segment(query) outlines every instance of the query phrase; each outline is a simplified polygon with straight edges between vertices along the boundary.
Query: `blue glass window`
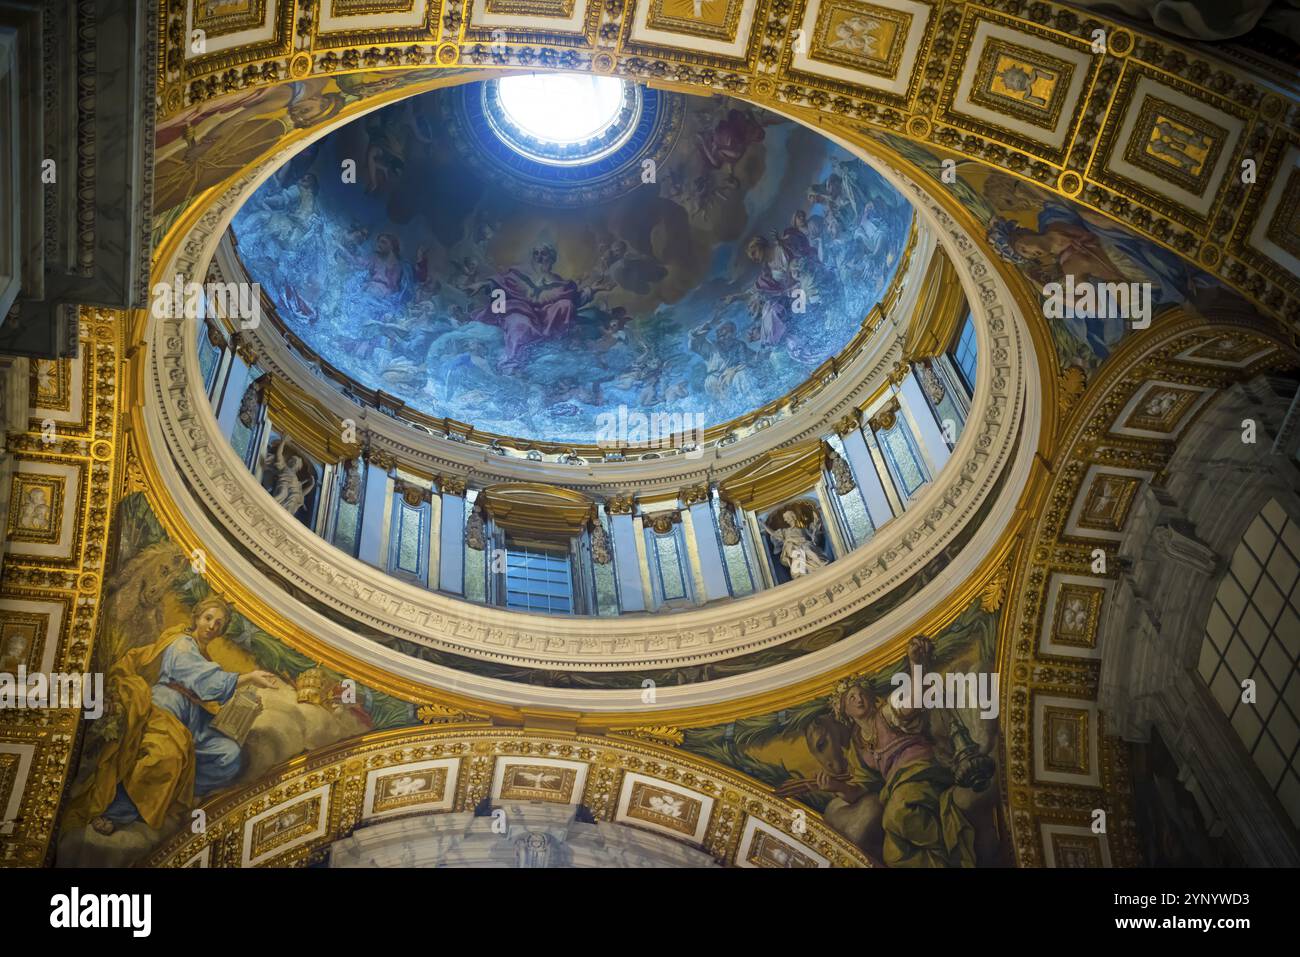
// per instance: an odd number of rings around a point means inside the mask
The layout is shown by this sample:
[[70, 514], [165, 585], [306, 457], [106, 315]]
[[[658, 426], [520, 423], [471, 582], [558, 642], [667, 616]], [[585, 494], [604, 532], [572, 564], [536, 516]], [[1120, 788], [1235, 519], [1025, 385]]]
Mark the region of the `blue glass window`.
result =
[[674, 525], [670, 532], [660, 535], [649, 528], [645, 529], [648, 563], [662, 602], [687, 599], [689, 595], [683, 558], [684, 552], [680, 537], [680, 526]]
[[[723, 540], [721, 532], [722, 514], [726, 508], [715, 491], [713, 501], [713, 507], [715, 515], [715, 529], [724, 559], [724, 565], [731, 593], [735, 598], [747, 595], [754, 591], [754, 575], [743, 541], [728, 546]], [[735, 512], [733, 517], [738, 528], [744, 521], [739, 512]]]
[[953, 358], [959, 370], [968, 392], [973, 393], [978, 360], [978, 354], [977, 343], [972, 315], [968, 312], [956, 345], [952, 351]]
[[[840, 494], [832, 494], [832, 500], [837, 502], [840, 514], [848, 531], [854, 547], [862, 544], [874, 534], [875, 526], [869, 515], [861, 488], [855, 477], [855, 487], [850, 491]], [[842, 441], [837, 434], [828, 437], [828, 442], [847, 463], [847, 455]], [[834, 476], [828, 472], [826, 476], [827, 487], [833, 491], [836, 489]]]
[[359, 540], [361, 508], [360, 504], [351, 504], [345, 501], [340, 496], [335, 519], [333, 538], [333, 544], [342, 550], [355, 557]]
[[199, 334], [198, 343], [198, 355], [200, 371], [203, 378], [207, 394], [211, 396], [222, 354], [222, 350], [212, 344], [209, 338], [206, 324], [201, 322], [198, 325]]

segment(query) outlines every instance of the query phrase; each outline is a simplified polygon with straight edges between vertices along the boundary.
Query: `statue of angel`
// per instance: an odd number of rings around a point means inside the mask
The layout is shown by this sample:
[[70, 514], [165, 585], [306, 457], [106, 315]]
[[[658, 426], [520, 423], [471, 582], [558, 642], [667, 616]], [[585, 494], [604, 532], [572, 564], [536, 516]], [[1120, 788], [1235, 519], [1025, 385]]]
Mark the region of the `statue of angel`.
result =
[[286, 440], [276, 442], [273, 450], [264, 457], [263, 466], [266, 471], [274, 470], [272, 498], [295, 518], [305, 504], [306, 498], [315, 488], [315, 476], [302, 457], [294, 451]]
[[769, 528], [768, 533], [772, 540], [780, 549], [779, 557], [783, 565], [787, 567], [793, 577], [799, 577], [827, 565], [828, 559], [814, 545], [822, 530], [821, 520], [814, 512], [811, 516], [808, 526], [804, 526], [798, 514], [792, 508], [782, 512], [784, 527], [773, 529]]

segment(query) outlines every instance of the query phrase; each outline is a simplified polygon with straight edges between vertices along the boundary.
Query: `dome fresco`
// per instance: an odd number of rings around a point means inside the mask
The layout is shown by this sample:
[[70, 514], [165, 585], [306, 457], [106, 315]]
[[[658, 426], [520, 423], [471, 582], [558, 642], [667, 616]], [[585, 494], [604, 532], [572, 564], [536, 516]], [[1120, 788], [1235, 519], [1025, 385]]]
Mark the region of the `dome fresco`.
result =
[[791, 390], [852, 338], [893, 277], [910, 231], [912, 208], [875, 171], [812, 130], [738, 101], [639, 89], [633, 107], [600, 132], [612, 145], [589, 164], [548, 165], [544, 139], [531, 141], [527, 153], [499, 134], [491, 113], [500, 100], [491, 84], [478, 82], [404, 99], [340, 128], [297, 155], [262, 185], [233, 219], [238, 252], [252, 280], [262, 284], [284, 324], [325, 360], [369, 388], [381, 389], [422, 412], [467, 422], [482, 430], [543, 440], [596, 441], [603, 412], [677, 413], [706, 428], [751, 411]]

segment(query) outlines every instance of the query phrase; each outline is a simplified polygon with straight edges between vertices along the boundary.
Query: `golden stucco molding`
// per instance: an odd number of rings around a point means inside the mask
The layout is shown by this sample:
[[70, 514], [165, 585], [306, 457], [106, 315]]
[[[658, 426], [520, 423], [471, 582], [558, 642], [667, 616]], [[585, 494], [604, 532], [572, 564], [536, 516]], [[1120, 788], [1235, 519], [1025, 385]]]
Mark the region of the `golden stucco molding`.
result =
[[[10, 550], [0, 582], [0, 600], [48, 602], [63, 606], [63, 624], [59, 633], [43, 638], [57, 643], [49, 659], [58, 673], [92, 673], [96, 635], [102, 624], [103, 597], [114, 538], [114, 502], [125, 473], [120, 413], [123, 406], [122, 345], [123, 313], [83, 306], [79, 318], [81, 335], [79, 359], [53, 360], [57, 363], [83, 363], [86, 374], [71, 387], [82, 389], [83, 423], [70, 423], [51, 418], [54, 442], [44, 441], [43, 417], [30, 419], [26, 432], [9, 432], [6, 453], [38, 470], [43, 462], [76, 469], [82, 488], [72, 516], [76, 526], [66, 555], [43, 557]], [[73, 761], [81, 711], [60, 709], [32, 710], [0, 711], [0, 748], [26, 754], [10, 784], [19, 807], [10, 829], [0, 837], [0, 867], [37, 866], [47, 862], [65, 782]]]
[[[532, 759], [560, 760], [585, 768], [581, 795], [573, 795], [598, 821], [623, 822], [618, 800], [627, 773], [634, 773], [651, 782], [662, 781], [698, 797], [702, 815], [697, 844], [721, 863], [734, 865], [747, 819], [756, 818], [792, 847], [816, 854], [832, 866], [861, 867], [872, 864], [864, 854], [825, 824], [818, 813], [733, 769], [680, 750], [660, 740], [671, 728], [652, 728], [647, 736], [574, 734], [499, 728], [423, 727], [374, 733], [292, 759], [248, 786], [204, 804], [207, 826], [201, 835], [183, 832], [171, 837], [148, 858], [150, 867], [206, 866], [211, 867], [269, 866], [298, 867], [321, 858], [329, 846], [369, 819], [364, 796], [375, 778], [420, 761], [439, 760], [455, 765], [455, 784], [442, 808], [409, 807], [409, 814], [470, 812], [489, 796], [494, 766], [501, 761], [525, 765]], [[324, 791], [326, 826], [309, 839], [254, 855], [252, 822], [304, 799], [312, 799]]]
[[[1126, 743], [1105, 735], [1103, 714], [1088, 734], [1096, 736], [1099, 785], [1042, 782], [1035, 779], [1035, 749], [1043, 745], [1031, 705], [1036, 694], [1066, 695], [1088, 708], [1097, 701], [1100, 660], [1093, 658], [1068, 658], [1042, 651], [1039, 642], [1052, 576], [1062, 574], [1095, 578], [1099, 584], [1116, 580], [1118, 539], [1084, 539], [1067, 533], [1068, 517], [1086, 491], [1083, 481], [1093, 465], [1142, 471], [1155, 484], [1177, 448], [1175, 439], [1129, 439], [1113, 434], [1126, 403], [1149, 381], [1181, 383], [1215, 392], [1268, 368], [1297, 363], [1296, 350], [1266, 320], [1251, 324], [1208, 323], [1200, 316], [1176, 310], [1148, 329], [1125, 339], [1063, 419], [1057, 454], [1042, 464], [1048, 478], [1024, 528], [1024, 543], [1008, 566], [999, 639], [999, 668], [1004, 677], [1002, 686], [1008, 809], [1017, 863], [1022, 866], [1043, 865], [1042, 830], [1044, 825], [1089, 826], [1092, 808], [1105, 808], [1112, 817], [1107, 839], [1113, 865], [1134, 867], [1142, 860], [1136, 843]], [[1224, 334], [1248, 337], [1275, 348], [1243, 368], [1210, 367], [1178, 358], [1192, 346]], [[1095, 571], [1097, 549], [1104, 555], [1107, 571]]]

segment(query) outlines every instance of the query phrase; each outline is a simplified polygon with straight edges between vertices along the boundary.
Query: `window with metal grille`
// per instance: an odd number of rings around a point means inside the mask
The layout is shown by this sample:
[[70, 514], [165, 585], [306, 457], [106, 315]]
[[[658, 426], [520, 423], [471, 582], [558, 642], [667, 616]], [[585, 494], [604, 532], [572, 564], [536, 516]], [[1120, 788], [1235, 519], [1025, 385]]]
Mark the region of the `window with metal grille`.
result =
[[[1275, 500], [1266, 505], [1247, 530], [1216, 593], [1202, 642], [1198, 671], [1269, 786], [1294, 823], [1300, 827], [1300, 529]], [[1255, 702], [1243, 701], [1243, 682], [1254, 681]]]
[[559, 549], [545, 549], [536, 545], [507, 541], [506, 570], [506, 607], [518, 610], [559, 614], [570, 614], [573, 610], [573, 594], [572, 571], [567, 551]]

